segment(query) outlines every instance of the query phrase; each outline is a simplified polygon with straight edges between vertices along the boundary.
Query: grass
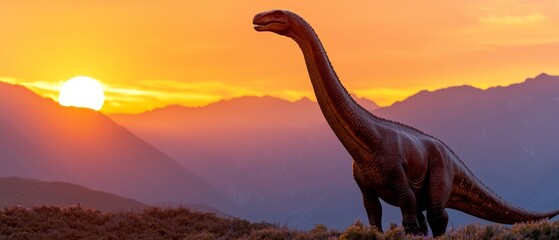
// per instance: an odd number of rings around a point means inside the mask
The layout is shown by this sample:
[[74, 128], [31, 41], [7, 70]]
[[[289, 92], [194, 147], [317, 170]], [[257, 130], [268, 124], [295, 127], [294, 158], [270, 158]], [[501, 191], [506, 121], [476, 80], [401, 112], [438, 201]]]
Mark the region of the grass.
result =
[[[310, 231], [299, 231], [275, 224], [265, 223], [251, 223], [243, 219], [219, 217], [211, 213], [202, 213], [183, 208], [150, 208], [139, 211], [117, 212], [104, 213], [99, 211], [77, 207], [63, 208], [43, 206], [29, 209], [13, 207], [0, 210], [0, 239], [179, 239], [184, 240], [195, 239], [199, 240], [208, 239], [248, 239], [252, 240], [265, 239], [297, 239], [301, 240], [314, 239], [343, 239], [347, 240], [370, 239], [431, 239], [427, 237], [405, 235], [403, 228], [392, 225], [388, 231], [381, 233], [369, 227], [358, 221], [343, 231], [332, 230], [323, 225], [318, 225]], [[499, 225], [482, 226], [478, 225], [469, 225], [449, 232], [439, 239], [559, 239], [559, 222], [542, 221], [541, 222], [517, 224], [509, 228]]]

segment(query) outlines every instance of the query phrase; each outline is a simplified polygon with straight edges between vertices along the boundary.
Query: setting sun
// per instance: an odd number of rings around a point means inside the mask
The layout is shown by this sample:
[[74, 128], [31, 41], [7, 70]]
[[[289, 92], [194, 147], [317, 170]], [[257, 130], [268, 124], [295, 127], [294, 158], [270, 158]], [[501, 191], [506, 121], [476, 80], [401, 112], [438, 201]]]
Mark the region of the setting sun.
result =
[[68, 106], [88, 108], [99, 111], [102, 107], [104, 103], [105, 98], [103, 88], [99, 81], [89, 77], [82, 76], [78, 76], [71, 79], [65, 82], [60, 89], [58, 101], [63, 106]]

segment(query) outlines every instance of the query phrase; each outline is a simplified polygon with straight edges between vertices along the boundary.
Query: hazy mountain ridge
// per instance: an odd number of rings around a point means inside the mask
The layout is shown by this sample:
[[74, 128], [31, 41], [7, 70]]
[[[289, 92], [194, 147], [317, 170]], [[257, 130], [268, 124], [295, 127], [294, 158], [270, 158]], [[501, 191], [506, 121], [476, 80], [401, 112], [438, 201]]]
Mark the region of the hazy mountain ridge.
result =
[[2, 131], [0, 138], [0, 147], [3, 151], [0, 161], [4, 167], [0, 171], [1, 176], [17, 176], [47, 180], [65, 181], [91, 188], [98, 189], [150, 203], [173, 201], [185, 203], [202, 203], [219, 207], [228, 206], [227, 202], [213, 187], [200, 177], [186, 170], [172, 159], [115, 123], [109, 118], [100, 113], [86, 109], [63, 107], [49, 99], [41, 98], [23, 87], [0, 83], [0, 120]]
[[[307, 99], [303, 99], [294, 103], [271, 97], [244, 97], [210, 105], [206, 107], [196, 109], [176, 107], [161, 109], [138, 115], [110, 115], [113, 119], [171, 156], [185, 166], [207, 179], [220, 190], [227, 194], [241, 210], [236, 215], [254, 220], [261, 220], [287, 222], [294, 225], [311, 227], [320, 222], [332, 225], [336, 221], [353, 222], [356, 216], [350, 215], [343, 216], [330, 210], [340, 203], [346, 202], [347, 197], [356, 203], [346, 207], [350, 209], [360, 208], [360, 197], [353, 194], [355, 184], [348, 181], [340, 181], [341, 178], [351, 179], [351, 161], [332, 132], [325, 128], [326, 123], [317, 104]], [[320, 203], [324, 199], [330, 199], [327, 207]], [[340, 190], [349, 193], [339, 195]]]
[[[252, 97], [232, 100], [193, 110], [177, 107], [162, 109], [139, 115], [116, 115], [111, 117], [197, 173], [204, 176], [246, 210], [238, 215], [257, 220], [264, 219], [283, 222], [306, 228], [322, 222], [335, 227], [344, 227], [356, 218], [366, 219], [360, 195], [351, 175], [351, 159], [328, 127], [316, 103], [308, 101], [291, 103], [277, 99]], [[556, 194], [545, 190], [558, 179], [552, 173], [558, 169], [553, 144], [559, 143], [559, 136], [548, 129], [556, 129], [559, 121], [559, 108], [552, 95], [559, 92], [559, 78], [542, 74], [534, 79], [504, 87], [499, 87], [482, 90], [468, 86], [452, 87], [431, 92], [423, 91], [391, 106], [375, 110], [375, 114], [413, 126], [444, 141], [451, 146], [480, 179], [507, 200], [528, 209], [547, 210], [559, 207], [559, 199]], [[399, 222], [401, 218], [398, 209], [387, 207], [384, 213], [385, 226], [390, 222]], [[455, 225], [477, 221], [471, 217], [453, 213], [450, 223]], [[520, 119], [518, 113], [529, 110], [539, 112], [528, 119]], [[530, 153], [549, 156], [540, 159], [538, 163], [527, 164], [526, 159], [535, 158]], [[525, 138], [525, 148], [506, 140]], [[538, 131], [524, 128], [527, 120], [531, 126], [540, 126]], [[538, 134], [545, 136], [547, 144], [539, 141]], [[508, 157], [509, 162], [497, 161]], [[529, 138], [524, 137], [525, 133], [532, 133]], [[506, 155], [512, 152], [516, 155]]]
[[0, 208], [17, 206], [26, 207], [32, 207], [45, 205], [50, 206], [67, 207], [80, 205], [85, 208], [90, 208], [105, 211], [134, 210], [140, 210], [149, 206], [137, 201], [101, 191], [96, 191], [73, 184], [62, 182], [48, 182], [31, 179], [16, 177], [0, 177]]

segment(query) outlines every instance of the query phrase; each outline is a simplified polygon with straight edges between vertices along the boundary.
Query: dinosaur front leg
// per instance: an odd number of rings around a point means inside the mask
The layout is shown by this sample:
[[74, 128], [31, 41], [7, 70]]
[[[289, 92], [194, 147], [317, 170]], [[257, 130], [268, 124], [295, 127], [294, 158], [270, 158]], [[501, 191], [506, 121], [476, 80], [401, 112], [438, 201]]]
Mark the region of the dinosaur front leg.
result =
[[387, 176], [391, 176], [391, 183], [392, 195], [396, 201], [401, 210], [403, 219], [402, 224], [407, 234], [411, 234], [415, 235], [420, 233], [420, 229], [418, 221], [417, 203], [416, 200], [415, 195], [410, 186], [408, 182], [407, 177], [403, 169], [398, 169]]
[[382, 219], [382, 207], [379, 200], [378, 196], [375, 194], [367, 194], [363, 193], [363, 197], [364, 207], [365, 207], [369, 222], [369, 225], [376, 228], [381, 232], [383, 231], [381, 219]]
[[374, 189], [367, 187], [364, 183], [359, 166], [358, 166], [354, 160], [353, 165], [353, 172], [354, 178], [358, 186], [362, 193], [364, 205], [367, 215], [369, 221], [369, 225], [376, 228], [380, 231], [383, 232], [381, 218], [382, 220], [382, 207], [380, 203], [378, 193]]
[[407, 186], [398, 192], [398, 201], [403, 217], [402, 224], [407, 234], [411, 234], [415, 235], [420, 233], [420, 228], [418, 222], [417, 208], [415, 196], [412, 190]]

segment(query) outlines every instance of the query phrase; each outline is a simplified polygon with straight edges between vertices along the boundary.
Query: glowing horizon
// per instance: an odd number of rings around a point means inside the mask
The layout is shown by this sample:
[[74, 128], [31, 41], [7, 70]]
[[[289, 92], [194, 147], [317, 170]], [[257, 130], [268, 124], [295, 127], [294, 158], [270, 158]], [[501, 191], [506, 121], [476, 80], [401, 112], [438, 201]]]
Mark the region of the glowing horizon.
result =
[[440, 0], [430, 4], [415, 2], [358, 1], [351, 5], [331, 0], [316, 3], [291, 0], [248, 3], [226, 2], [183, 2], [153, 3], [149, 1], [137, 1], [132, 4], [122, 1], [77, 3], [65, 0], [52, 4], [31, 0], [31, 2], [3, 1], [0, 6], [4, 11], [0, 18], [0, 60], [0, 81], [23, 85], [44, 97], [55, 99], [62, 82], [74, 76], [87, 75], [104, 82], [106, 98], [103, 113], [137, 113], [169, 105], [202, 106], [225, 99], [246, 96], [272, 96], [294, 101], [303, 97], [314, 99], [302, 55], [294, 41], [269, 33], [258, 33], [253, 30], [251, 20], [253, 15], [262, 11], [277, 8], [289, 9], [306, 18], [318, 33], [341, 80], [351, 93], [370, 99], [383, 107], [402, 100], [423, 89], [431, 90], [458, 85], [469, 85], [483, 89], [517, 83], [544, 72], [553, 75], [559, 75], [556, 65], [559, 51], [559, 4], [551, 0], [532, 2], [526, 0], [450, 2]]

